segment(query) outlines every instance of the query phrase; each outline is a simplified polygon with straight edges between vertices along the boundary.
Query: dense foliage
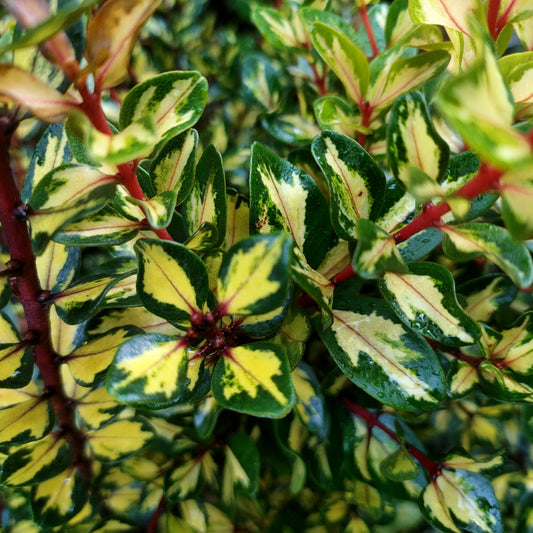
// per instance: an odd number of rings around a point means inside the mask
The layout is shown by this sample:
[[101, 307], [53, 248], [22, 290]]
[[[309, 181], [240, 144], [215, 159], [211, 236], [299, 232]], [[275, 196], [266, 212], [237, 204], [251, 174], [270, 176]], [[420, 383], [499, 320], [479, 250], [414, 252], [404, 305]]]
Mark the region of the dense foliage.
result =
[[229, 1], [185, 0], [3, 0], [0, 15], [0, 226], [0, 452], [1, 528], [7, 532], [304, 532], [390, 533], [430, 531], [488, 533], [533, 531], [532, 453], [533, 349], [533, 240], [533, 4], [532, 0], [396, 0], [389, 2], [334, 0]]

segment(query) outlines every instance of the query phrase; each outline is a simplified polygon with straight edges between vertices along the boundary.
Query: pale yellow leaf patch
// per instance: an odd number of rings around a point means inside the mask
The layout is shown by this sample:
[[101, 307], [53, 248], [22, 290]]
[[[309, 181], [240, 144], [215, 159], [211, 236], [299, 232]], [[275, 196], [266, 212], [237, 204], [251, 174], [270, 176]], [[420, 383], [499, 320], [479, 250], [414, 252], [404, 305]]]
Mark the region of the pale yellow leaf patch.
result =
[[6, 409], [0, 410], [0, 443], [8, 443], [14, 438], [26, 432], [26, 440], [33, 440], [41, 438], [44, 435], [49, 422], [48, 403], [42, 400], [42, 397], [33, 397], [29, 396], [27, 401], [15, 405]]
[[4, 381], [17, 375], [21, 366], [23, 358], [28, 347], [23, 344], [16, 344], [0, 349], [0, 381]]
[[60, 474], [35, 486], [35, 499], [46, 499], [40, 510], [42, 514], [51, 511], [60, 515], [65, 515], [74, 508], [73, 493], [76, 481], [72, 469], [68, 469]]

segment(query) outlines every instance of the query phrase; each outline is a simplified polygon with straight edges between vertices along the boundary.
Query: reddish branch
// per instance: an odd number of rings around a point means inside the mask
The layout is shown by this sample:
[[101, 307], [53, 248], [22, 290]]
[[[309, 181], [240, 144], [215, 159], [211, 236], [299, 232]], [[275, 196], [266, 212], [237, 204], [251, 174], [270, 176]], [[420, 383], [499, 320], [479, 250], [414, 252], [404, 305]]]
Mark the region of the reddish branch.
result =
[[376, 41], [373, 29], [370, 22], [368, 15], [366, 4], [363, 1], [359, 7], [359, 13], [360, 15], [367, 34], [372, 51], [372, 59], [379, 55], [379, 50]]
[[[398, 443], [401, 444], [397, 434], [381, 422], [376, 414], [346, 399], [343, 399], [343, 404], [353, 413], [365, 421], [370, 431], [373, 427], [377, 427]], [[419, 462], [424, 469], [426, 469], [432, 479], [434, 479], [441, 474], [442, 464], [431, 460], [415, 447], [407, 444], [406, 449], [411, 456]]]
[[498, 25], [498, 14], [500, 6], [501, 0], [489, 0], [488, 4], [487, 21], [490, 34], [494, 41], [496, 40], [501, 30], [499, 30]]
[[74, 454], [73, 463], [89, 484], [91, 480], [91, 464], [84, 452], [85, 438], [75, 424], [72, 404], [63, 391], [58, 362], [53, 350], [50, 336], [48, 310], [41, 302], [43, 293], [38, 277], [35, 258], [32, 248], [26, 220], [21, 209], [22, 203], [11, 171], [9, 152], [11, 130], [9, 121], [4, 118], [0, 123], [0, 223], [3, 230], [10, 256], [10, 260], [7, 265], [12, 274], [11, 281], [14, 294], [22, 305], [27, 323], [27, 330], [24, 337], [31, 345], [35, 363], [39, 368], [44, 384], [44, 392], [51, 404], [56, 415], [62, 436], [70, 443]]
[[147, 526], [147, 533], [155, 533], [159, 530], [158, 525], [160, 519], [162, 515], [166, 508], [167, 502], [165, 496], [163, 495], [160, 500], [158, 506], [152, 515], [149, 522]]

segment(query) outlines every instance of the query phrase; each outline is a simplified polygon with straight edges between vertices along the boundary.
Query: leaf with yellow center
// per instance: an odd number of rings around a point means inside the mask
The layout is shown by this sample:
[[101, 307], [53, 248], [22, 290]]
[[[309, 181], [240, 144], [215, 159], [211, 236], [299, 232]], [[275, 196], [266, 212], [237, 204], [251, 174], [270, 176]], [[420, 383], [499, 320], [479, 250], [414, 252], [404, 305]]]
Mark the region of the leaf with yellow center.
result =
[[413, 410], [426, 406], [436, 405], [445, 395], [444, 377], [438, 360], [429, 346], [423, 339], [401, 324], [384, 302], [368, 298], [354, 298], [348, 294], [342, 299], [336, 295], [333, 312], [334, 322], [330, 329], [319, 333], [337, 363], [346, 376], [369, 394], [386, 404], [400, 408]]
[[212, 379], [212, 387], [215, 398], [222, 406], [232, 410], [253, 415], [274, 418], [284, 417], [292, 407], [295, 398], [291, 376], [286, 354], [280, 347], [274, 344], [265, 342], [255, 343], [228, 349], [215, 367]]
[[207, 297], [208, 289], [208, 276], [202, 260], [193, 252], [183, 245], [173, 242], [142, 239], [136, 243], [135, 247], [139, 263], [139, 267], [137, 283], [137, 291], [146, 308], [157, 315], [184, 325], [188, 325], [190, 315], [201, 309]]
[[145, 422], [134, 420], [120, 420], [95, 430], [91, 430], [86, 433], [90, 447], [95, 456], [102, 461], [116, 461], [139, 452], [149, 443], [153, 436], [152, 432], [149, 427]]
[[65, 522], [79, 513], [85, 504], [88, 498], [88, 490], [78, 470], [71, 467], [54, 477], [35, 486], [32, 491], [31, 501], [34, 518], [42, 527], [51, 527], [63, 525]]
[[146, 334], [136, 336], [124, 342], [118, 350], [106, 378], [107, 390], [120, 401], [132, 405], [152, 409], [173, 405], [188, 399], [188, 395], [195, 393], [197, 388], [201, 396], [207, 392], [208, 384], [208, 373], [204, 369], [201, 359], [194, 358], [194, 351], [188, 348], [184, 339], [157, 334]]
[[289, 265], [292, 240], [286, 233], [275, 233], [275, 234], [255, 236], [241, 240], [228, 252], [220, 267], [217, 291], [220, 313], [235, 315], [263, 314], [282, 306], [286, 298], [289, 285]]

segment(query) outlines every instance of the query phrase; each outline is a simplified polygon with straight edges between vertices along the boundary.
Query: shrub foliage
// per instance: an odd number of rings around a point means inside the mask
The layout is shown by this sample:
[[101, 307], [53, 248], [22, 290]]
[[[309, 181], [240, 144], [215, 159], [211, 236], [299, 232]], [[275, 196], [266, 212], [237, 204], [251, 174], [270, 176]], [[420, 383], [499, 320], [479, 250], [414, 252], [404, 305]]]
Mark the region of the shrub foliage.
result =
[[487, 533], [532, 531], [531, 463], [533, 379], [532, 261], [533, 207], [533, 55], [533, 3], [513, 0], [395, 0], [391, 2], [315, 0], [208, 2], [204, 0], [33, 0], [4, 0], [0, 20], [0, 228], [0, 477], [2, 529], [9, 532], [323, 532], [380, 533], [429, 531]]

